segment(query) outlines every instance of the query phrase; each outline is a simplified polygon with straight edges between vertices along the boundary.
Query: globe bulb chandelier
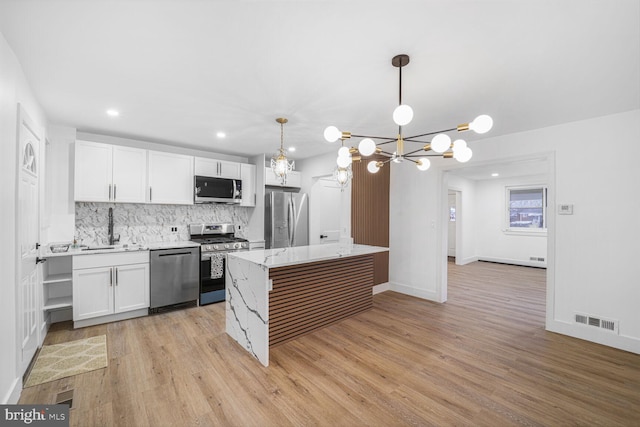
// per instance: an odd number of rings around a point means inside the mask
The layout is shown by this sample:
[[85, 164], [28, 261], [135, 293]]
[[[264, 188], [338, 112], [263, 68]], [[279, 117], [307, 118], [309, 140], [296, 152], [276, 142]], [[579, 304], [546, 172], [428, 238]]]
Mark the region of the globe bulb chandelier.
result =
[[280, 124], [281, 130], [281, 141], [279, 152], [274, 155], [271, 159], [271, 168], [281, 185], [285, 185], [287, 176], [293, 169], [294, 165], [294, 161], [289, 161], [286, 157], [284, 148], [283, 143], [283, 125], [289, 121], [285, 118], [277, 118], [276, 121]]
[[[358, 135], [340, 131], [336, 126], [330, 126], [325, 129], [324, 136], [327, 141], [332, 143], [339, 139], [343, 142], [337, 158], [338, 167], [348, 167], [356, 157], [352, 154], [360, 152], [357, 158], [370, 156], [375, 153], [387, 159], [381, 160], [372, 160], [367, 165], [367, 170], [371, 173], [375, 173], [388, 162], [400, 163], [406, 160], [414, 163], [419, 170], [424, 171], [428, 170], [431, 163], [428, 157], [436, 156], [446, 158], [453, 158], [462, 163], [469, 161], [473, 153], [464, 140], [458, 139], [452, 142], [451, 137], [446, 133], [454, 131], [463, 132], [472, 130], [479, 134], [483, 134], [489, 131], [493, 125], [493, 119], [487, 115], [481, 115], [469, 123], [465, 123], [453, 128], [419, 134], [407, 137], [403, 136], [402, 127], [410, 123], [414, 117], [413, 109], [408, 105], [402, 103], [402, 68], [408, 64], [410, 60], [408, 55], [401, 54], [392, 58], [392, 66], [399, 68], [399, 102], [393, 113], [393, 120], [398, 126], [397, 136], [389, 137]], [[344, 141], [352, 137], [362, 138], [357, 147], [344, 147]], [[405, 152], [405, 142], [424, 144], [420, 148]], [[395, 151], [384, 151], [380, 146], [395, 143]], [[432, 136], [431, 141], [421, 139]]]

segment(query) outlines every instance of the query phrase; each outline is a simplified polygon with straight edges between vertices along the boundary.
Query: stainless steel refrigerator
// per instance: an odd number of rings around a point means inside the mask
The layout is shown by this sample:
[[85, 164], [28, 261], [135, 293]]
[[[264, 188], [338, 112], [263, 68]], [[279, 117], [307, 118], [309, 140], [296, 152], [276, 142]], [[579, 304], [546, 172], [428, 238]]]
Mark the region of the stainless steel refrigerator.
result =
[[274, 248], [280, 248], [298, 246], [304, 246], [309, 244], [309, 218], [308, 195], [304, 193], [280, 192], [272, 192], [265, 195], [265, 243], [267, 249]]

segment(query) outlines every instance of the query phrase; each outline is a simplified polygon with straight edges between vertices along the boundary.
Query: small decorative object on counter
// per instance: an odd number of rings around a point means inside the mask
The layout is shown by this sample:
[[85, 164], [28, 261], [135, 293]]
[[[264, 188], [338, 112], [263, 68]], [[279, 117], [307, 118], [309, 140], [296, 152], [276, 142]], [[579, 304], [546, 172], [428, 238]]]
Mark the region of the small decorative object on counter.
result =
[[70, 245], [67, 243], [65, 244], [52, 244], [50, 247], [51, 254], [52, 253], [63, 253], [68, 251]]

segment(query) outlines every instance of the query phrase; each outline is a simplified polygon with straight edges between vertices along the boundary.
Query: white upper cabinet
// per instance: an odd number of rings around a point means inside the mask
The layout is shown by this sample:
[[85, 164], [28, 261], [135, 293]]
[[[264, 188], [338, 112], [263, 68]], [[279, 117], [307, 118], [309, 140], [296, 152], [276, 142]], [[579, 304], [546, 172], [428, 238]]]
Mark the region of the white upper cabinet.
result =
[[256, 166], [251, 164], [241, 164], [242, 199], [240, 205], [243, 206], [254, 207], [256, 204]]
[[118, 202], [141, 203], [145, 202], [145, 195], [147, 171], [146, 150], [128, 147], [85, 141], [76, 141], [75, 148], [74, 199], [78, 201], [103, 202]]
[[113, 146], [113, 189], [112, 200], [118, 202], [141, 203], [145, 201], [147, 182], [147, 151], [145, 150], [120, 146]]
[[270, 167], [265, 167], [265, 186], [277, 186], [293, 188], [300, 188], [302, 183], [302, 179], [301, 172], [297, 171], [292, 171], [288, 173], [286, 178], [286, 182], [283, 186], [279, 179], [275, 175]]
[[74, 197], [75, 201], [107, 202], [111, 201], [112, 189], [112, 163], [113, 151], [111, 145], [82, 141], [76, 141], [75, 146]]
[[191, 156], [153, 151], [148, 151], [148, 167], [149, 189], [147, 193], [147, 201], [156, 204], [193, 204], [194, 200], [194, 158]]
[[196, 157], [195, 160], [195, 175], [201, 176], [226, 178], [233, 179], [241, 179], [241, 164], [239, 163], [219, 160]]

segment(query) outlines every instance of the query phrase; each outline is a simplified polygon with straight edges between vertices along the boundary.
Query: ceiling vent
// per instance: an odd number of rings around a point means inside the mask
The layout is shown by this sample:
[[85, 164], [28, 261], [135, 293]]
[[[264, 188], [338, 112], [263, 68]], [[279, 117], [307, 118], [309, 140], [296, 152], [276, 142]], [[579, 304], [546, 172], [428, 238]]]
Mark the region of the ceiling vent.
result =
[[574, 319], [576, 323], [583, 324], [589, 326], [607, 330], [618, 334], [618, 320], [605, 319], [592, 316], [584, 314], [580, 314], [576, 313]]

